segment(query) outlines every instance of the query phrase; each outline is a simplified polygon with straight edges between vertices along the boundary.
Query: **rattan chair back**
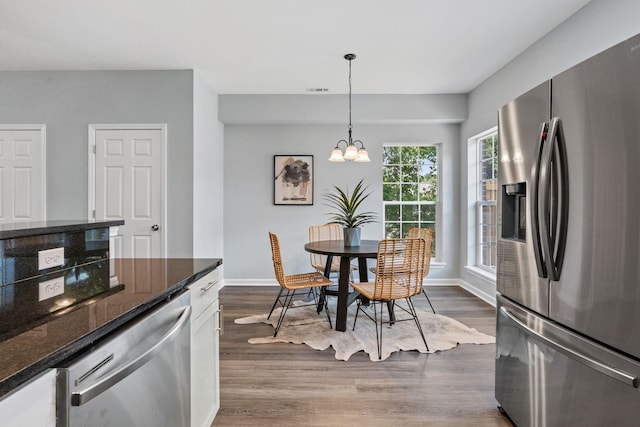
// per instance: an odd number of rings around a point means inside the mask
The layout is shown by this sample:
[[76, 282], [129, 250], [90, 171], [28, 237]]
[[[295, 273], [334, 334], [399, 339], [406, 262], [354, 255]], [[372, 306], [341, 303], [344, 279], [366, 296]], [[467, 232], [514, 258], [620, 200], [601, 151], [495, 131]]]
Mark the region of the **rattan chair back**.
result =
[[269, 232], [269, 236], [271, 245], [273, 265], [276, 279], [280, 285], [286, 288], [286, 278], [284, 270], [279, 242], [278, 236], [276, 234]]
[[314, 305], [323, 304], [318, 307], [324, 306], [329, 324], [331, 328], [331, 322], [327, 305], [324, 297], [318, 302], [317, 298], [324, 295], [324, 289], [320, 290], [320, 296], [317, 290], [333, 284], [333, 282], [317, 271], [312, 272], [286, 275], [284, 270], [279, 242], [278, 236], [276, 234], [269, 232], [269, 237], [271, 246], [273, 263], [276, 279], [281, 287], [267, 318], [270, 318], [278, 302], [282, 307], [275, 329], [274, 336], [276, 336], [282, 324], [287, 311], [291, 304], [297, 290], [305, 289], [310, 290], [310, 294], [313, 295]]
[[425, 263], [423, 273], [425, 276], [429, 273], [434, 237], [434, 230], [426, 228], [410, 228], [407, 233], [407, 238], [420, 238], [424, 239], [426, 244], [425, 255]]
[[272, 257], [276, 279], [283, 288], [290, 289], [300, 289], [332, 285], [333, 282], [317, 271], [308, 273], [290, 274], [286, 275], [283, 265], [281, 253], [278, 236], [276, 234], [269, 232], [269, 236], [271, 244], [272, 253]]
[[422, 292], [426, 249], [426, 241], [421, 238], [402, 238], [400, 239], [384, 239], [379, 242], [378, 247], [374, 292], [371, 299], [378, 300], [389, 300], [407, 298]]
[[[324, 240], [333, 240], [331, 241], [343, 240], [343, 231], [339, 224], [325, 224], [323, 225], [313, 225], [309, 227], [309, 241], [312, 242]], [[312, 267], [319, 271], [324, 272], [326, 265], [327, 257], [325, 255], [310, 253], [310, 260]], [[332, 261], [331, 272], [339, 272], [340, 258], [335, 256]]]

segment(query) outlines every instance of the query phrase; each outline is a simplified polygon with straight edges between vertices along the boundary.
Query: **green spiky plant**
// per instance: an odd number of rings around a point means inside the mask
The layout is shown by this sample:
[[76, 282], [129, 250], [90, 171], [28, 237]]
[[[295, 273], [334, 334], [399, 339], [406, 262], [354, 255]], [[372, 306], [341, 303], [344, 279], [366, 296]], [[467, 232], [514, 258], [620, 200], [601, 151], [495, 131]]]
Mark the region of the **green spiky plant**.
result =
[[356, 228], [365, 224], [376, 222], [377, 214], [374, 212], [366, 212], [356, 213], [361, 204], [372, 192], [367, 192], [368, 186], [364, 186], [363, 180], [360, 180], [350, 194], [347, 186], [346, 192], [337, 186], [334, 186], [335, 191], [325, 194], [326, 205], [336, 209], [337, 212], [329, 213], [330, 219], [329, 223], [335, 223], [341, 225], [346, 228]]

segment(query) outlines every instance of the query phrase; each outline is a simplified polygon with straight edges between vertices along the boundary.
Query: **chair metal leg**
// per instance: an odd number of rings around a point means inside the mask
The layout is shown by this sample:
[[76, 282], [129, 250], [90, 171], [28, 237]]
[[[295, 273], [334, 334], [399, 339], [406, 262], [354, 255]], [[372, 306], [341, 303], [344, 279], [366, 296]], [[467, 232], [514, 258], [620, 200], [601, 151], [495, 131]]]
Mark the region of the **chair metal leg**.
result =
[[315, 288], [310, 288], [311, 296], [312, 294], [313, 304], [317, 307], [319, 304], [319, 297], [317, 288], [313, 287]]
[[324, 293], [325, 293], [326, 287], [322, 287], [320, 290], [320, 297], [324, 302], [324, 308], [326, 312], [328, 321], [331, 329], [333, 329], [332, 323], [331, 321], [330, 314], [328, 306], [328, 301]]
[[354, 321], [352, 331], [356, 330], [355, 329], [356, 324], [359, 312], [360, 312], [362, 303], [360, 299], [358, 299], [357, 302], [357, 308], [356, 313], [354, 317]]
[[323, 286], [321, 289], [319, 300], [317, 304], [317, 313], [320, 314], [322, 307], [327, 305], [326, 290], [327, 286]]
[[421, 326], [419, 320], [417, 316], [417, 313], [413, 304], [413, 303], [410, 296], [409, 298], [406, 298], [407, 303], [410, 311], [416, 324], [418, 330], [422, 338], [425, 345], [427, 351], [429, 351], [429, 347], [428, 346]]
[[423, 286], [422, 291], [423, 295], [424, 295], [428, 302], [434, 314], [436, 314], [435, 310]]
[[[277, 298], [273, 305], [268, 317], [269, 319], [276, 305], [279, 301], [282, 306], [282, 310], [279, 317], [278, 321], [275, 327], [274, 338], [278, 333], [283, 323], [284, 318], [293, 301], [293, 299], [296, 293], [296, 290], [286, 290], [285, 296], [282, 296], [282, 292], [286, 289], [285, 288], [281, 288]], [[324, 306], [327, 316], [328, 321], [330, 328], [334, 328], [333, 327], [326, 297], [324, 301]], [[311, 288], [310, 291], [313, 292], [314, 305], [319, 304], [318, 299], [317, 288]], [[321, 296], [325, 288], [321, 288], [319, 292], [320, 292]], [[281, 302], [282, 297], [284, 299], [284, 303]]]
[[383, 303], [379, 301], [380, 311], [380, 320], [379, 324], [378, 321], [377, 314], [375, 310], [375, 306], [376, 304], [374, 302], [374, 318], [376, 325], [376, 333], [378, 352], [378, 359], [381, 360], [382, 342], [382, 332], [383, 326], [382, 328], [383, 312]]
[[[360, 299], [358, 299], [357, 304], [357, 309], [352, 330], [355, 330], [355, 328], [359, 312], [362, 310], [363, 314], [375, 323], [376, 331], [376, 339], [377, 343], [378, 355], [379, 360], [381, 360], [382, 344], [382, 329], [383, 317], [384, 303], [379, 301], [370, 301], [373, 306], [373, 318], [361, 307], [362, 303]], [[380, 310], [380, 319], [378, 322], [378, 314], [376, 308], [379, 304]]]
[[392, 326], [395, 322], [396, 318], [395, 317], [395, 300], [391, 300], [386, 302], [387, 307], [389, 316], [389, 324]]
[[275, 299], [268, 316], [267, 319], [270, 319], [270, 317], [280, 299], [281, 296], [284, 288], [280, 287], [279, 293]]
[[284, 298], [285, 298], [285, 302], [284, 304], [277, 323], [274, 334], [274, 337], [276, 337], [282, 324], [287, 311], [296, 292], [295, 290], [287, 290], [287, 293]]

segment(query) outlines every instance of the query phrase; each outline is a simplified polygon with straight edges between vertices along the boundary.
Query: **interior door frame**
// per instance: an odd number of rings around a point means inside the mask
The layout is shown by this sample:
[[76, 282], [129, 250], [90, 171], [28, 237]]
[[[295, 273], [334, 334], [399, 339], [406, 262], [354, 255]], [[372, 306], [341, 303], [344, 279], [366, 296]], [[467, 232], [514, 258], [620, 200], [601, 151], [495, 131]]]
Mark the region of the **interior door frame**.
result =
[[47, 173], [46, 162], [47, 158], [46, 143], [46, 124], [0, 124], [0, 131], [39, 131], [40, 135], [40, 150], [42, 154], [40, 160], [40, 167], [42, 171], [42, 179], [41, 183], [42, 189], [42, 206], [43, 212], [42, 221], [46, 221], [47, 215]]
[[95, 221], [96, 195], [95, 186], [96, 180], [95, 176], [96, 172], [95, 166], [96, 160], [96, 141], [95, 137], [96, 131], [103, 130], [132, 130], [143, 129], [160, 130], [162, 135], [161, 140], [161, 207], [160, 230], [157, 231], [161, 233], [161, 244], [162, 258], [167, 254], [167, 231], [168, 225], [165, 220], [167, 217], [167, 158], [166, 154], [167, 150], [167, 123], [163, 124], [88, 124], [88, 206], [87, 217], [89, 221]]

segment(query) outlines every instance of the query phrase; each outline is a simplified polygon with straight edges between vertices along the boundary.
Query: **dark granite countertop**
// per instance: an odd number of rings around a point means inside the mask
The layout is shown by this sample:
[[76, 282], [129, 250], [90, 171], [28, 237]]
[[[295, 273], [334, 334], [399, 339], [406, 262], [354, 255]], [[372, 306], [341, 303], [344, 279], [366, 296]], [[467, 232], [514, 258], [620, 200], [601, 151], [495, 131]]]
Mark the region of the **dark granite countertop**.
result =
[[[111, 279], [117, 286], [90, 299], [55, 312], [43, 318], [38, 325], [16, 335], [9, 334], [7, 338], [0, 341], [0, 397], [49, 368], [54, 368], [64, 360], [78, 352], [88, 348], [95, 342], [129, 321], [183, 290], [184, 287], [199, 279], [222, 264], [222, 259], [120, 259], [110, 260]], [[21, 325], [21, 319], [15, 318], [17, 328]]]
[[6, 239], [46, 234], [69, 232], [80, 231], [98, 228], [124, 225], [124, 220], [100, 221], [74, 220], [48, 220], [50, 221], [30, 222], [24, 222], [0, 224], [0, 239]]

